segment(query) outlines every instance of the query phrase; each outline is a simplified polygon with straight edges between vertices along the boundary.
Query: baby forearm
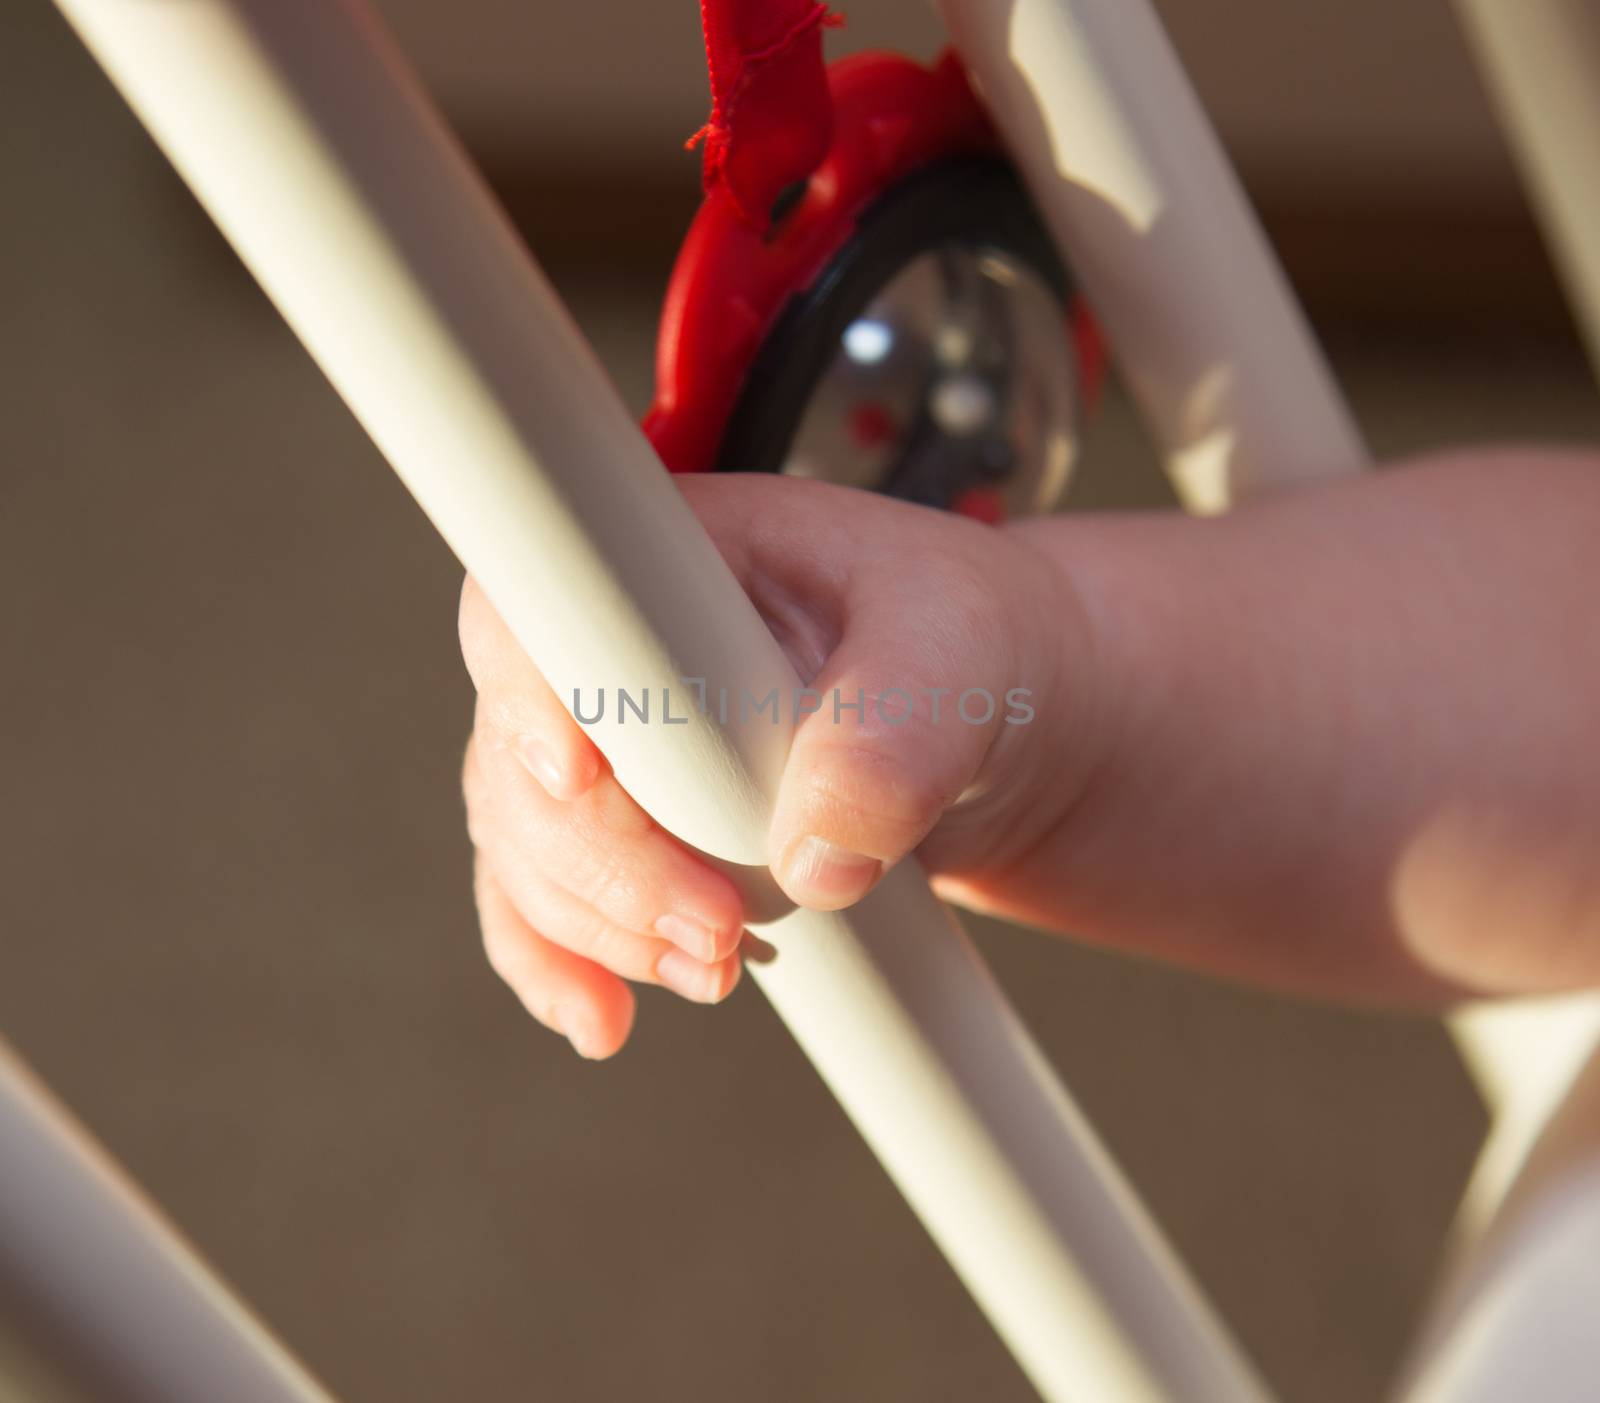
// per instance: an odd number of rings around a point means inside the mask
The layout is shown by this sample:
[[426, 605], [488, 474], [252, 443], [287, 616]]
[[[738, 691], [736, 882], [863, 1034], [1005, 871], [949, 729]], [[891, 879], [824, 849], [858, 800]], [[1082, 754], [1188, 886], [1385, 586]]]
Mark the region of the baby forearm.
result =
[[1600, 981], [1600, 458], [1532, 451], [1445, 457], [1203, 521], [1170, 516], [1058, 519], [1013, 527], [1051, 557], [1096, 619], [1094, 768], [1083, 791], [986, 904], [1028, 920], [1216, 970], [1324, 992], [1425, 999], [1454, 993], [1558, 987]]

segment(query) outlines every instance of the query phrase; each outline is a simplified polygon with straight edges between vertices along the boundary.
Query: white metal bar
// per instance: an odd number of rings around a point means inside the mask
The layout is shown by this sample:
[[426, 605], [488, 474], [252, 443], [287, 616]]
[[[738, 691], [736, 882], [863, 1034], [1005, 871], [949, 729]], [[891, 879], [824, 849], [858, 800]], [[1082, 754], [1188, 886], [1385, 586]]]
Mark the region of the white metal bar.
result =
[[1455, 0], [1501, 116], [1562, 275], [1596, 371], [1600, 375], [1600, 171], [1600, 6], [1587, 0]]
[[1600, 1054], [1595, 1054], [1570, 1082], [1561, 1104], [1539, 1129], [1527, 1161], [1471, 1253], [1455, 1260], [1415, 1346], [1396, 1395], [1410, 1403], [1492, 1403], [1526, 1399], [1546, 1403], [1586, 1403], [1595, 1397], [1597, 1370], [1595, 1327], [1600, 1291]]
[[1214, 513], [1258, 493], [1358, 471], [1368, 465], [1368, 451], [1237, 179], [1149, 0], [936, 0], [956, 45], [973, 74], [1076, 278], [1105, 329], [1115, 358], [1166, 458], [1174, 483], [1190, 510]]
[[[1477, 1403], [1514, 1396], [1561, 1402], [1592, 1397], [1597, 1364], [1593, 1334], [1600, 1251], [1600, 994], [1533, 1001], [1458, 1019], [1458, 1036], [1497, 1114], [1462, 1208], [1438, 1301], [1418, 1340], [1402, 1391], [1410, 1403]], [[1517, 157], [1597, 375], [1600, 371], [1600, 10], [1589, 0], [1457, 0], [1457, 7]]]
[[[330, 0], [196, 0], [157, 6], [114, 0], [57, 1], [559, 693], [601, 685], [660, 690], [692, 675], [760, 696], [795, 684], [787, 663], [625, 412], [590, 351], [365, 11]], [[1261, 1395], [1249, 1368], [1195, 1293], [955, 925], [909, 862], [845, 915], [792, 914], [764, 929], [781, 955], [755, 976], [1041, 1391], [1053, 1399], [1238, 1403]], [[787, 727], [723, 727], [693, 713], [682, 727], [590, 727], [628, 789], [672, 831], [722, 860], [762, 869], [768, 805], [787, 746]]]
[[[1600, 376], [1600, 9], [1590, 0], [1455, 0], [1516, 156], [1596, 371]], [[1600, 996], [1590, 993], [1503, 1012], [1488, 1009], [1458, 1020], [1458, 1035], [1498, 1116], [1468, 1201], [1467, 1231], [1486, 1222], [1500, 1194], [1511, 1184], [1549, 1109], [1556, 1105], [1600, 1034]]]
[[[20, 1301], [45, 1321], [72, 1380], [96, 1398], [113, 1386], [117, 1396], [185, 1403], [331, 1403], [328, 1396], [211, 1273], [110, 1160], [0, 1043], [0, 1300]], [[5, 1370], [0, 1369], [0, 1395], [6, 1392]]]
[[1481, 1005], [1457, 1015], [1451, 1022], [1458, 1046], [1494, 1115], [1453, 1226], [1450, 1254], [1454, 1259], [1471, 1252], [1515, 1182], [1537, 1138], [1595, 1048], [1600, 1026], [1600, 997], [1588, 992]]
[[[1600, 9], [1590, 0], [1455, 0], [1528, 187], [1596, 372], [1600, 375], [1600, 184], [1594, 174], [1600, 171]], [[1600, 1034], [1600, 996], [1590, 993], [1503, 1011], [1483, 1009], [1456, 1020], [1458, 1039], [1498, 1115], [1469, 1197], [1462, 1237], [1488, 1220], [1500, 1193], [1508, 1188], [1549, 1111], [1560, 1099]]]

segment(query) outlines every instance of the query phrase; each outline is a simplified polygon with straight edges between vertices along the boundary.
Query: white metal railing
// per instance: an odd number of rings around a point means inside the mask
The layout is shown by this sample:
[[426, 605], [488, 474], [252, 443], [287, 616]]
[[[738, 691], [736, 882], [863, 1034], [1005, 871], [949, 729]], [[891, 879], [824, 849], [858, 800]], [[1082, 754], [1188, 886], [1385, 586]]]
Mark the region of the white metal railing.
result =
[[[761, 694], [793, 682], [787, 663], [630, 421], [590, 351], [366, 8], [343, 0], [56, 0], [559, 694], [599, 677], [662, 688], [689, 675]], [[908, 862], [851, 912], [788, 914], [761, 928], [782, 957], [753, 974], [1043, 1394], [1092, 1403], [1262, 1398], [1261, 1384], [1174, 1259], [951, 918]], [[1095, 307], [1188, 505], [1216, 511], [1259, 490], [1361, 469], [1363, 444], [1148, 0], [938, 0], [957, 46], [978, 80], [1052, 230]], [[97, 1204], [71, 1256], [29, 1237], [36, 1286], [82, 1299], [85, 1336], [118, 1331], [147, 1302], [93, 1296], [91, 1279], [131, 1235], [153, 1280], [190, 1283], [165, 1319], [171, 1367], [160, 1395], [176, 1403], [323, 1398], [132, 1198], [122, 1195], [15, 1069], [0, 1066], [0, 1237], [44, 1205], [40, 1222]], [[679, 728], [588, 727], [630, 791], [669, 831], [762, 882], [766, 812], [788, 745], [783, 727], [722, 728], [693, 713]], [[1534, 161], [1577, 288], [1589, 287], [1594, 222], [1563, 196], [1575, 165]], [[1509, 13], [1537, 12], [1551, 42], [1589, 16], [1584, 0], [1462, 1], [1496, 45], [1515, 39]], [[1547, 144], [1527, 72], [1502, 76], [1532, 151]], [[198, 1361], [222, 1358], [263, 1384], [219, 1389]]]

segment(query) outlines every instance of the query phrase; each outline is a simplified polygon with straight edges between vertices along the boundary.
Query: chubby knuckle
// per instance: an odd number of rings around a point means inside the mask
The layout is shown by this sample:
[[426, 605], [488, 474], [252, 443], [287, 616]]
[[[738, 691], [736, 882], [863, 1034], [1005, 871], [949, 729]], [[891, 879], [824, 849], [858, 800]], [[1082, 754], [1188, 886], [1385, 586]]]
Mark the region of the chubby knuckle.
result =
[[649, 943], [633, 932], [621, 928], [592, 906], [570, 911], [557, 929], [552, 927], [547, 936], [565, 948], [626, 979], [648, 979], [652, 977], [654, 961]]
[[619, 783], [610, 783], [595, 788], [588, 810], [594, 821], [593, 835], [595, 843], [615, 847], [632, 861], [656, 829], [654, 821]]
[[636, 853], [613, 841], [603, 844], [590, 844], [583, 879], [585, 894], [594, 905], [619, 918], [630, 919], [647, 904], [647, 887], [642, 877]]
[[620, 928], [600, 917], [593, 922], [585, 947], [589, 958], [619, 976], [631, 979], [645, 979], [653, 976], [654, 959], [650, 948], [637, 936]]

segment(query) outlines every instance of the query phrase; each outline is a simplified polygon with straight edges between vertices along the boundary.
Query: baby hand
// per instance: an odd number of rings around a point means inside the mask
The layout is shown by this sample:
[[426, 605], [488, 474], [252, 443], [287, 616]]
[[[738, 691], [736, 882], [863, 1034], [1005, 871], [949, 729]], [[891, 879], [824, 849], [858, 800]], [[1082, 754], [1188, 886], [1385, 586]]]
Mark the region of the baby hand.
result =
[[[763, 474], [680, 478], [685, 495], [808, 687], [775, 805], [768, 848], [775, 878], [797, 905], [841, 909], [862, 897], [889, 866], [915, 850], [948, 894], [978, 901], [1039, 839], [1071, 797], [1068, 721], [1082, 709], [1061, 687], [1062, 659], [1085, 654], [1089, 622], [1061, 574], [1016, 533], [850, 489]], [[717, 1003], [739, 982], [744, 913], [734, 884], [675, 840], [635, 804], [469, 577], [461, 602], [460, 640], [479, 698], [463, 776], [469, 827], [476, 849], [476, 890], [485, 944], [492, 965], [539, 1021], [560, 1032], [586, 1057], [608, 1057], [626, 1042], [636, 1007], [628, 981], [662, 986], [696, 1002]]]

